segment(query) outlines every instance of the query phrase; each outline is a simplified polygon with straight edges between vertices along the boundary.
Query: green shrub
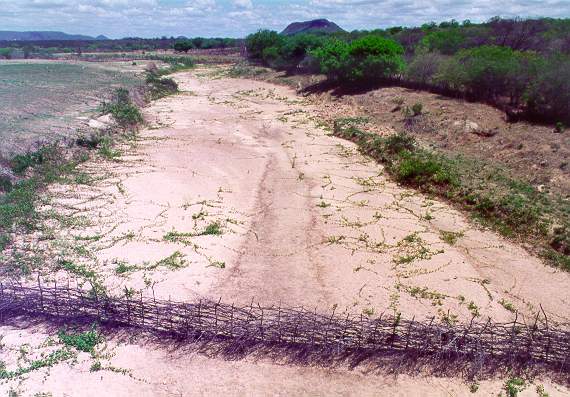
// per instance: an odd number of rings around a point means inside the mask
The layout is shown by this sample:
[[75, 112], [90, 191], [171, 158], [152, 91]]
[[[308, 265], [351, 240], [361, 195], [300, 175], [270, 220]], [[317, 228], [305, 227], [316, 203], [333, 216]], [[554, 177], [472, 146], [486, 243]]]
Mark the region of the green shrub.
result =
[[283, 36], [279, 35], [277, 32], [266, 30], [261, 30], [256, 33], [250, 35], [246, 37], [246, 47], [248, 52], [248, 56], [253, 59], [259, 60], [263, 60], [263, 53], [265, 49], [272, 47], [280, 47], [284, 40]]
[[195, 47], [194, 43], [190, 40], [177, 40], [174, 45], [173, 47], [175, 51], [180, 52], [184, 52], [186, 53], [190, 50], [195, 48]]
[[6, 249], [11, 242], [11, 240], [10, 236], [6, 234], [0, 233], [0, 253]]
[[94, 324], [91, 329], [91, 330], [79, 333], [68, 333], [64, 330], [59, 330], [58, 335], [60, 342], [67, 346], [76, 348], [78, 350], [89, 353], [93, 352], [95, 347], [101, 340], [101, 338]]
[[12, 57], [13, 49], [11, 48], [0, 48], [0, 57], [6, 59], [11, 59]]
[[517, 102], [528, 83], [529, 76], [525, 78], [525, 65], [533, 62], [530, 55], [514, 51], [509, 47], [489, 46], [483, 46], [459, 51], [445, 66], [443, 64], [437, 80], [453, 89], [467, 92], [479, 98], [495, 100], [502, 96], [510, 97], [512, 102]]
[[7, 176], [3, 175], [0, 175], [0, 192], [6, 192], [10, 191], [12, 187], [12, 183], [11, 179]]
[[149, 72], [146, 78], [146, 83], [150, 93], [152, 99], [156, 99], [164, 97], [178, 92], [178, 84], [171, 78], [162, 78], [155, 73]]
[[322, 46], [310, 52], [311, 56], [315, 58], [319, 66], [321, 73], [326, 74], [329, 79], [336, 80], [345, 79], [349, 72], [349, 45], [345, 42], [337, 39], [333, 39], [328, 41]]
[[53, 155], [54, 151], [54, 146], [46, 146], [34, 152], [14, 156], [11, 162], [11, 167], [14, 173], [21, 175], [28, 169], [34, 166], [42, 164], [49, 159], [49, 157]]
[[320, 66], [321, 72], [325, 74], [331, 79], [336, 80], [365, 82], [377, 82], [394, 76], [404, 70], [403, 48], [395, 41], [374, 35], [369, 35], [356, 40], [348, 44], [339, 40], [330, 40], [320, 47], [310, 52], [315, 57]]
[[36, 193], [38, 186], [37, 180], [34, 178], [21, 181], [13, 185], [12, 189], [7, 193], [0, 197], [0, 230], [10, 230], [13, 225], [17, 223], [29, 229], [33, 226], [36, 214], [35, 209], [35, 203], [37, 199]]
[[111, 114], [117, 123], [124, 128], [130, 128], [143, 122], [143, 117], [138, 107], [132, 103], [127, 90], [123, 89], [117, 89], [112, 102], [110, 103], [103, 103], [101, 107], [102, 112]]
[[435, 31], [429, 33], [423, 37], [419, 45], [431, 52], [435, 51], [445, 55], [454, 55], [461, 47], [465, 41], [465, 37], [462, 31], [456, 28], [454, 28], [445, 30]]
[[401, 159], [394, 166], [396, 173], [396, 179], [401, 182], [416, 185], [423, 185], [427, 186], [429, 183], [442, 184], [448, 184], [455, 183], [456, 177], [453, 173], [449, 165], [444, 158], [428, 152], [420, 150], [413, 152], [400, 152]]
[[570, 123], [570, 56], [563, 54], [559, 54], [550, 57], [539, 63], [536, 73], [536, 77], [532, 79], [525, 94], [528, 108], [530, 113], [536, 115], [559, 121]]

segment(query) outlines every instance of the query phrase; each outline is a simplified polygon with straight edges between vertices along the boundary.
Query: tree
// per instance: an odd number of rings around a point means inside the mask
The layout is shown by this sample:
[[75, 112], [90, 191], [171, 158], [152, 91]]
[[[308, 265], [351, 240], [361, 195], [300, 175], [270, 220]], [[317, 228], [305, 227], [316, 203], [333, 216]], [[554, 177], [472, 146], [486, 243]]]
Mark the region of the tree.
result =
[[194, 43], [190, 40], [179, 40], [175, 42], [174, 46], [174, 50], [178, 52], [183, 52], [187, 53], [191, 49], [195, 48]]
[[261, 30], [254, 34], [250, 34], [246, 39], [246, 47], [250, 58], [259, 60], [263, 60], [263, 52], [266, 48], [273, 47], [279, 47], [285, 39], [275, 31], [265, 30]]
[[12, 48], [0, 48], [0, 57], [4, 58], [5, 59], [11, 59], [13, 50]]
[[433, 51], [437, 51], [445, 55], [453, 55], [460, 49], [465, 40], [464, 34], [458, 28], [445, 29], [447, 30], [432, 31], [421, 39], [420, 46], [431, 52]]
[[331, 79], [336, 80], [377, 82], [390, 77], [402, 71], [404, 67], [403, 55], [404, 51], [401, 45], [392, 40], [377, 36], [369, 35], [356, 40], [349, 44], [338, 40], [331, 40], [321, 47], [314, 50], [310, 53], [319, 61], [321, 72], [326, 74]]

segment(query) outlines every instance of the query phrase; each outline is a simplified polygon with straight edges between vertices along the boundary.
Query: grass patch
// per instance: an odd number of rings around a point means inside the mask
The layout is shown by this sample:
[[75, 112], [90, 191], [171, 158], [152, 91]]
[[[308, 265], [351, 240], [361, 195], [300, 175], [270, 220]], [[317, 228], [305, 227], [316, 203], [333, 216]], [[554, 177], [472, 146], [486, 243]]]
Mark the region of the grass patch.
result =
[[138, 270], [138, 267], [134, 265], [129, 265], [128, 263], [124, 262], [119, 262], [116, 268], [115, 269], [115, 273], [118, 275], [122, 275]]
[[200, 233], [197, 235], [214, 235], [218, 236], [223, 234], [222, 228], [219, 222], [214, 222], [208, 225], [207, 225], [205, 229]]
[[519, 393], [523, 391], [526, 387], [525, 381], [523, 379], [519, 378], [512, 378], [507, 380], [504, 387], [507, 397], [517, 397]]
[[464, 236], [464, 232], [459, 232], [445, 231], [441, 230], [440, 233], [440, 239], [450, 245], [455, 245], [458, 240]]
[[79, 333], [69, 333], [64, 330], [60, 330], [58, 334], [59, 339], [61, 343], [68, 347], [73, 347], [80, 351], [89, 353], [93, 353], [95, 346], [102, 340], [94, 324], [91, 329], [87, 331]]
[[171, 78], [159, 77], [161, 76], [154, 72], [149, 72], [146, 78], [146, 82], [149, 92], [151, 99], [157, 99], [171, 95], [176, 93], [179, 91], [177, 83]]
[[174, 253], [167, 257], [157, 262], [153, 265], [146, 268], [149, 270], [153, 270], [160, 267], [166, 267], [172, 270], [177, 270], [183, 268], [187, 266], [187, 261], [184, 259], [185, 255], [179, 251], [175, 251]]
[[[421, 147], [411, 136], [401, 133], [385, 137], [364, 131], [361, 126], [368, 120], [361, 118], [344, 118], [335, 121], [333, 135], [356, 142], [361, 152], [384, 164], [388, 173], [401, 184], [414, 187], [423, 192], [443, 198], [469, 211], [478, 219], [508, 237], [515, 237], [536, 243], [544, 249], [543, 256], [551, 264], [570, 272], [570, 204], [562, 198], [539, 191], [527, 182], [512, 178], [504, 169], [483, 162], [457, 155], [449, 155]], [[461, 236], [442, 232], [441, 239], [452, 244]]]
[[131, 101], [128, 90], [120, 88], [115, 91], [114, 97], [111, 102], [104, 102], [100, 107], [100, 111], [103, 113], [107, 113], [111, 114], [116, 122], [123, 128], [131, 128], [143, 122], [143, 117], [138, 107]]
[[44, 357], [37, 360], [32, 361], [28, 366], [24, 367], [20, 367], [13, 371], [8, 371], [3, 363], [0, 364], [0, 379], [12, 379], [29, 373], [39, 369], [51, 367], [63, 361], [65, 361], [75, 356], [69, 349], [64, 348], [55, 351]]
[[118, 150], [113, 148], [112, 142], [110, 138], [108, 137], [104, 137], [100, 142], [98, 153], [103, 157], [108, 160], [113, 161], [120, 157], [122, 153]]

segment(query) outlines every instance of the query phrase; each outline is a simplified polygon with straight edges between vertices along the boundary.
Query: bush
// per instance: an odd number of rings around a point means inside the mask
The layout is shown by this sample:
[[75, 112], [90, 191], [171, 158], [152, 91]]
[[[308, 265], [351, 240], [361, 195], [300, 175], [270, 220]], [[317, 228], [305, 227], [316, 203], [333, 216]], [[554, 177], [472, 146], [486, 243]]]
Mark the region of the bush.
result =
[[171, 78], [161, 78], [155, 73], [151, 72], [147, 74], [146, 83], [149, 89], [150, 93], [152, 99], [156, 99], [164, 97], [178, 92], [178, 84]]
[[128, 91], [121, 88], [116, 90], [112, 103], [102, 103], [101, 109], [103, 113], [110, 113], [119, 125], [124, 128], [134, 127], [134, 126], [143, 122], [143, 117], [138, 107], [131, 102]]
[[321, 72], [326, 74], [331, 79], [349, 81], [364, 81], [377, 82], [392, 77], [404, 69], [403, 48], [396, 41], [373, 35], [369, 35], [356, 40], [349, 44], [338, 40], [330, 40], [323, 46], [311, 52], [319, 63]]
[[451, 168], [443, 157], [419, 149], [413, 152], [400, 152], [401, 158], [394, 167], [397, 180], [404, 183], [427, 187], [430, 183], [435, 184], [451, 184], [455, 183], [456, 178], [452, 172]]
[[11, 59], [12, 57], [13, 49], [11, 48], [0, 48], [0, 57], [6, 59]]
[[429, 33], [423, 37], [419, 45], [431, 52], [435, 51], [445, 55], [453, 55], [461, 48], [465, 41], [465, 36], [460, 30], [456, 28], [446, 30], [434, 31]]
[[190, 40], [179, 40], [177, 41], [176, 41], [173, 47], [176, 52], [182, 52], [186, 53], [190, 50], [195, 48], [195, 47], [194, 43]]
[[508, 96], [512, 97], [521, 92], [525, 82], [518, 79], [522, 71], [522, 59], [526, 56], [507, 47], [491, 46], [483, 46], [460, 51], [445, 65], [443, 65], [437, 80], [453, 89], [465, 91], [478, 98], [496, 100], [501, 96]]
[[68, 333], [63, 330], [58, 331], [58, 335], [60, 342], [67, 346], [76, 348], [78, 350], [89, 353], [94, 351], [95, 346], [101, 341], [101, 337], [97, 331], [95, 325], [93, 325], [90, 331], [79, 333]]
[[11, 167], [14, 173], [20, 175], [24, 173], [29, 168], [43, 163], [52, 155], [54, 151], [54, 147], [50, 146], [46, 146], [36, 151], [20, 155], [16, 155], [11, 161]]
[[280, 47], [284, 40], [283, 36], [279, 35], [277, 32], [266, 30], [261, 30], [254, 34], [250, 34], [246, 39], [246, 47], [248, 52], [248, 56], [253, 59], [262, 60], [263, 58], [263, 53], [266, 48], [273, 47]]
[[555, 55], [543, 61], [537, 69], [536, 76], [529, 85], [526, 94], [527, 106], [530, 113], [538, 117], [570, 123], [570, 56], [564, 55]]
[[440, 70], [446, 58], [440, 54], [423, 51], [418, 51], [418, 52], [411, 62], [407, 66], [405, 73], [405, 78], [410, 81], [423, 84], [433, 83], [434, 78]]

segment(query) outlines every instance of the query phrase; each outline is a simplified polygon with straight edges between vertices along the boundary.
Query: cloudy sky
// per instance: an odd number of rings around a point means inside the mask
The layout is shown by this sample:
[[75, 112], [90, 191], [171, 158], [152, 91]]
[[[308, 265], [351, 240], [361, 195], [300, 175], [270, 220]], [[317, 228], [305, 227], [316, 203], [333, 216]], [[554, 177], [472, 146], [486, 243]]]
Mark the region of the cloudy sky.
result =
[[437, 22], [450, 19], [480, 21], [486, 20], [493, 16], [554, 17], [570, 17], [570, 0], [293, 0], [289, 1], [281, 0], [0, 0], [0, 30], [58, 30], [70, 33], [94, 35], [103, 34], [113, 38], [132, 36], [150, 37], [167, 36], [219, 36], [242, 37], [263, 27], [281, 31], [289, 22], [319, 18], [328, 18], [347, 30], [366, 29], [399, 25], [412, 26], [431, 21]]

